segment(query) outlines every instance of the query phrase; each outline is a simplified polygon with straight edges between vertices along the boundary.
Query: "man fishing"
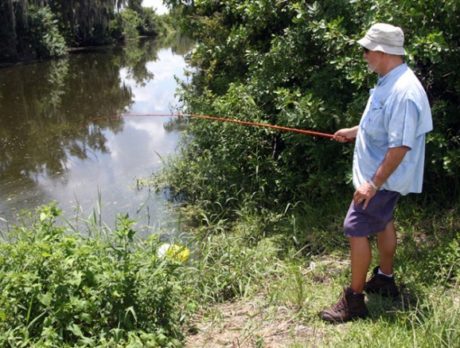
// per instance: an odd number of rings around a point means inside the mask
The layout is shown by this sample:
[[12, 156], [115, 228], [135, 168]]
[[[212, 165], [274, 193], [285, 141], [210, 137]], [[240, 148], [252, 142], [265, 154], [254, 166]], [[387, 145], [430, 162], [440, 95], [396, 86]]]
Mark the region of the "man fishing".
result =
[[[320, 313], [322, 319], [329, 322], [343, 322], [368, 316], [368, 310], [365, 303], [363, 291], [367, 293], [378, 293], [384, 296], [397, 297], [399, 293], [393, 274], [393, 263], [397, 242], [393, 217], [396, 204], [400, 196], [410, 193], [420, 193], [422, 189], [426, 133], [432, 130], [432, 120], [430, 107], [426, 93], [413, 71], [404, 62], [404, 35], [401, 28], [389, 24], [379, 23], [372, 26], [358, 43], [363, 47], [363, 56], [367, 63], [369, 70], [378, 74], [379, 78], [376, 86], [370, 90], [370, 96], [360, 122], [358, 126], [338, 130], [332, 138], [340, 142], [356, 139], [353, 161], [353, 182], [355, 189], [352, 201], [344, 222], [344, 233], [348, 237], [351, 254], [351, 283], [344, 290], [338, 302]], [[377, 234], [377, 245], [379, 253], [379, 264], [373, 271], [372, 277], [366, 283], [366, 277], [371, 261], [371, 248], [368, 237]]]

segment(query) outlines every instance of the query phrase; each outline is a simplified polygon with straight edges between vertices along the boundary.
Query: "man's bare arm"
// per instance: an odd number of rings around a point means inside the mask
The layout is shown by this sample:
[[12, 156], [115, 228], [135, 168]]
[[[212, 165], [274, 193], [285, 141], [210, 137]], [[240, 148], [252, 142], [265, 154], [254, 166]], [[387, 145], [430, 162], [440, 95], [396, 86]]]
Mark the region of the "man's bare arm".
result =
[[[372, 183], [366, 182], [359, 187], [355, 192], [353, 198], [355, 204], [365, 203], [364, 204], [363, 208], [366, 209], [369, 202], [373, 197], [376, 193], [378, 188], [383, 185], [390, 176], [396, 169], [402, 161], [405, 155], [411, 148], [404, 146], [400, 146], [402, 147], [389, 148], [381, 164], [378, 168], [372, 179]], [[375, 189], [372, 185], [376, 185]]]
[[405, 146], [401, 146], [399, 147], [389, 148], [381, 164], [372, 179], [373, 183], [378, 187], [382, 186], [390, 176], [396, 169], [402, 161], [407, 152], [411, 149]]

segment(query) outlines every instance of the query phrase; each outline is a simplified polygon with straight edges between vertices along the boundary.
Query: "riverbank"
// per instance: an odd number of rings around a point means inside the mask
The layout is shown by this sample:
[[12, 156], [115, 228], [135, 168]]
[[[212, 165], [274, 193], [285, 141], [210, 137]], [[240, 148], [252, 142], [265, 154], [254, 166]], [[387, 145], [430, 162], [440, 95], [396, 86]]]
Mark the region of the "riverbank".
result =
[[160, 43], [159, 46], [165, 46], [172, 45], [177, 38], [181, 36], [178, 32], [170, 31], [160, 36], [157, 35], [153, 36], [140, 36], [134, 39], [126, 39], [125, 42], [115, 42], [110, 44], [92, 45], [66, 48], [67, 55], [56, 57], [49, 57], [40, 59], [34, 58], [24, 59], [20, 59], [16, 61], [8, 62], [4, 62], [0, 61], [0, 69], [20, 65], [31, 64], [62, 59], [65, 59], [68, 55], [89, 52], [101, 51], [102, 52], [112, 49], [122, 49], [132, 44], [136, 45], [140, 42], [149, 40], [152, 41], [154, 40]]
[[[221, 221], [211, 222], [190, 207], [183, 211], [183, 221], [189, 228], [191, 258], [184, 263], [180, 258], [160, 259], [157, 251], [161, 243], [155, 236], [145, 241], [137, 240], [131, 222], [122, 218], [114, 231], [102, 230], [95, 224], [90, 238], [54, 227], [52, 222], [57, 213], [56, 208], [44, 207], [35, 215], [36, 222], [24, 228], [10, 230], [9, 244], [1, 244], [1, 295], [2, 310], [0, 317], [1, 341], [37, 343], [85, 345], [105, 342], [120, 346], [136, 342], [153, 346], [222, 347], [230, 346], [249, 347], [348, 347], [352, 346], [385, 347], [454, 347], [460, 344], [459, 236], [458, 207], [433, 217], [428, 211], [415, 210], [403, 202], [397, 212], [399, 246], [395, 269], [402, 296], [394, 302], [377, 296], [367, 296], [370, 318], [340, 325], [329, 325], [319, 320], [318, 312], [336, 299], [349, 277], [347, 247], [339, 225], [338, 210], [309, 207], [281, 214], [269, 214], [262, 217], [249, 211], [240, 211], [240, 219], [231, 224]], [[164, 300], [158, 301], [159, 287], [164, 290]], [[106, 310], [118, 308], [116, 312]]]
[[10, 1], [0, 7], [0, 61], [9, 62], [42, 60], [48, 58], [65, 56], [74, 47], [84, 47], [90, 45], [103, 45], [111, 43], [123, 42], [143, 36], [155, 37], [165, 35], [172, 29], [171, 20], [168, 15], [157, 15], [152, 8], [142, 7], [141, 3], [132, 3], [120, 2], [116, 4], [99, 3], [90, 5], [85, 3], [77, 4], [73, 3], [57, 4], [44, 2], [38, 3], [24, 0], [20, 5]]
[[[103, 51], [112, 48], [120, 47], [120, 44], [111, 44], [109, 45], [106, 44], [102, 45], [93, 46], [75, 47], [71, 47], [67, 49], [67, 55], [62, 56], [58, 57], [48, 57], [43, 59], [31, 58], [27, 59], [23, 58], [13, 62], [0, 62], [0, 69], [15, 66], [30, 64], [34, 64], [46, 61], [51, 61], [55, 60], [64, 59], [70, 54], [75, 54], [84, 52]], [[154, 39], [153, 37], [150, 39]]]

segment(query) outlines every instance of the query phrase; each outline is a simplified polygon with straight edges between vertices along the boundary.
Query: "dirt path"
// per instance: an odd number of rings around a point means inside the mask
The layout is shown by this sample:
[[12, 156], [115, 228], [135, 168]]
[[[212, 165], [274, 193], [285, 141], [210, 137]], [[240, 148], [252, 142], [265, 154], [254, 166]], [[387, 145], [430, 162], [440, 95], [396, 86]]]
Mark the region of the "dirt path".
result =
[[260, 297], [250, 301], [241, 300], [236, 302], [217, 305], [210, 310], [205, 316], [196, 316], [194, 323], [197, 333], [189, 336], [186, 341], [186, 347], [204, 348], [237, 347], [247, 347], [284, 348], [293, 345], [297, 347], [314, 346], [321, 340], [322, 334], [317, 329], [299, 324], [295, 319], [295, 312], [285, 307], [268, 307]]

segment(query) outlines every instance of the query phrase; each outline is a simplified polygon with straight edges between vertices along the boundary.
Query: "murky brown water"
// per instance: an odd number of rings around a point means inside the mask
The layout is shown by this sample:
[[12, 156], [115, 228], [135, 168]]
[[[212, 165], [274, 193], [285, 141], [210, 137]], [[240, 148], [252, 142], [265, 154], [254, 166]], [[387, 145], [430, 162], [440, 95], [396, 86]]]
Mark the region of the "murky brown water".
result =
[[164, 129], [164, 125], [169, 118], [147, 117], [113, 118], [123, 113], [169, 113], [172, 107], [177, 104], [174, 94], [177, 85], [174, 76], [184, 81], [184, 54], [189, 46], [160, 47], [155, 41], [145, 41], [125, 48], [106, 48], [72, 55], [65, 59], [4, 68], [0, 71], [0, 225], [14, 222], [18, 212], [24, 209], [29, 210], [51, 201], [56, 201], [68, 219], [78, 217], [85, 219], [95, 211], [111, 226], [117, 213], [127, 213], [139, 223], [159, 227], [174, 221], [163, 195], [151, 192], [147, 189], [139, 190], [136, 186], [137, 179], [148, 177], [162, 166], [161, 158], [173, 153], [178, 143], [179, 132]]

